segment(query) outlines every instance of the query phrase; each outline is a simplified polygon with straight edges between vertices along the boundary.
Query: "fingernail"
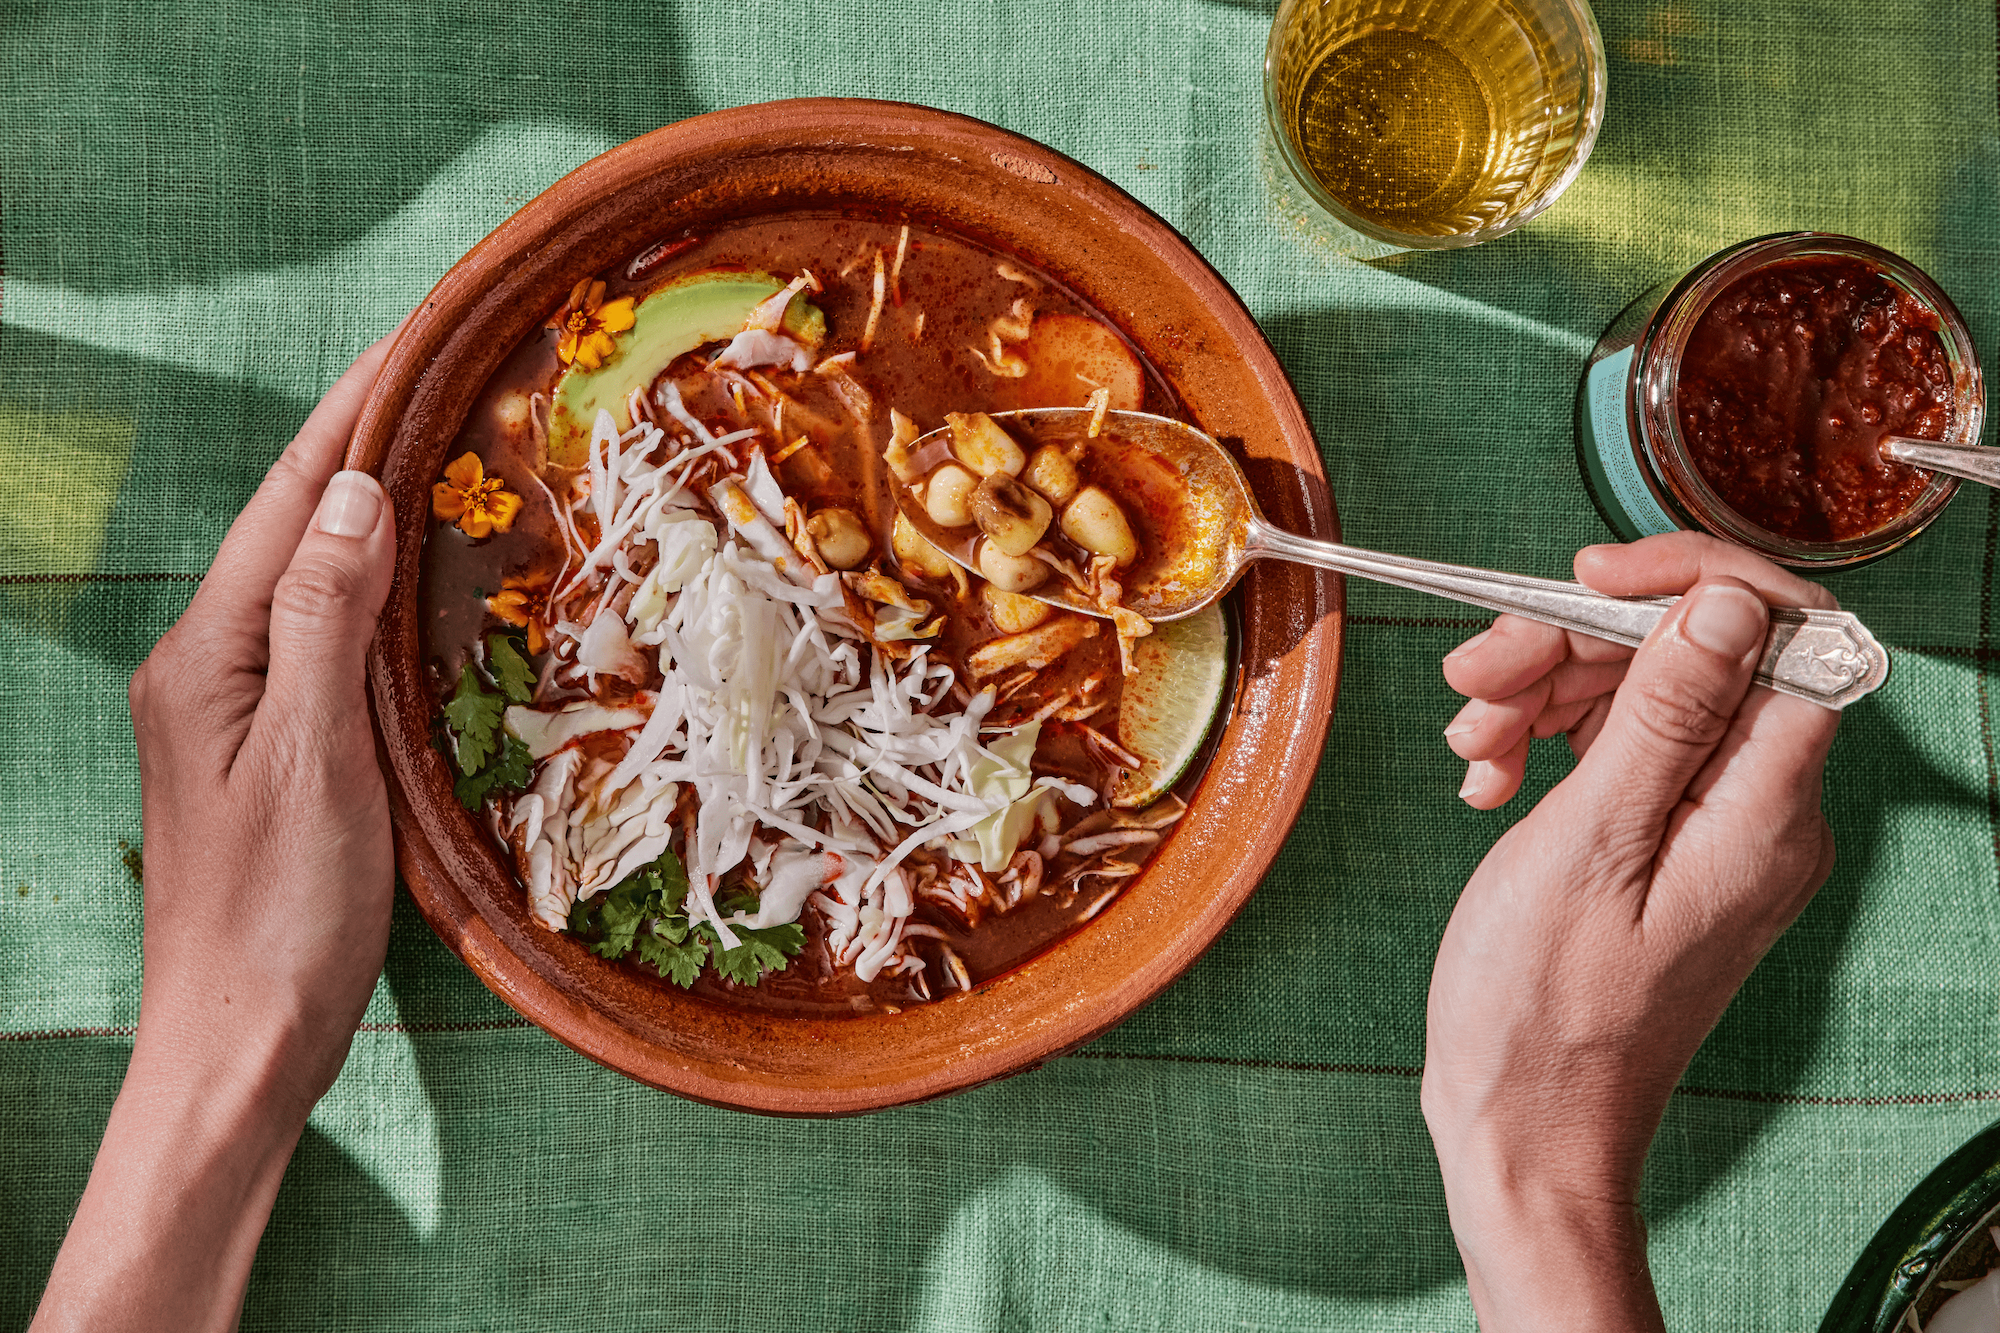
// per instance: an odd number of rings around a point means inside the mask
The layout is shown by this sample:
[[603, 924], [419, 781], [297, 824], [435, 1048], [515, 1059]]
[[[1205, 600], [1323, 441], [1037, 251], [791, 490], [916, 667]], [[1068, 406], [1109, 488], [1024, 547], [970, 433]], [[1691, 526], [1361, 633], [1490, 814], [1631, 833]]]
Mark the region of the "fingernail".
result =
[[1487, 780], [1494, 767], [1490, 761], [1475, 761], [1468, 765], [1467, 773], [1459, 794], [1462, 800], [1470, 801], [1483, 793], [1487, 786]]
[[1475, 651], [1492, 633], [1490, 629], [1480, 633], [1462, 644], [1446, 656], [1448, 660], [1454, 660]]
[[1487, 707], [1486, 701], [1474, 699], [1465, 705], [1455, 719], [1444, 731], [1444, 736], [1448, 738], [1463, 735], [1477, 729]]
[[1720, 583], [1699, 588], [1691, 596], [1691, 602], [1683, 617], [1682, 629], [1687, 638], [1700, 647], [1731, 660], [1741, 659], [1763, 640], [1768, 616], [1762, 601], [1746, 589]]
[[382, 496], [378, 483], [368, 474], [356, 471], [340, 471], [331, 478], [316, 511], [315, 526], [325, 534], [342, 537], [365, 537], [375, 529], [382, 507]]

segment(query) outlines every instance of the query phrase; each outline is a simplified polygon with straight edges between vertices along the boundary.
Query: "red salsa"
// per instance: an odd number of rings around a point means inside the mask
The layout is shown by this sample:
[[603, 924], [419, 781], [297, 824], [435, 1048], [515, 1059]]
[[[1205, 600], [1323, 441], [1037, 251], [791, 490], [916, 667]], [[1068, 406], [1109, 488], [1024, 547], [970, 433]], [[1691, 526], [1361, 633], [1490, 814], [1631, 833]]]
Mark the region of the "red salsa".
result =
[[1890, 434], [1941, 441], [1951, 425], [1954, 379], [1935, 313], [1863, 261], [1841, 257], [1805, 257], [1773, 264], [1734, 281], [1711, 302], [1695, 326], [1681, 362], [1674, 410], [1689, 453], [1706, 482], [1727, 505], [1760, 528], [1799, 542], [1837, 542], [1863, 536], [1895, 521], [1918, 501], [1932, 474], [1886, 458], [1880, 444]]

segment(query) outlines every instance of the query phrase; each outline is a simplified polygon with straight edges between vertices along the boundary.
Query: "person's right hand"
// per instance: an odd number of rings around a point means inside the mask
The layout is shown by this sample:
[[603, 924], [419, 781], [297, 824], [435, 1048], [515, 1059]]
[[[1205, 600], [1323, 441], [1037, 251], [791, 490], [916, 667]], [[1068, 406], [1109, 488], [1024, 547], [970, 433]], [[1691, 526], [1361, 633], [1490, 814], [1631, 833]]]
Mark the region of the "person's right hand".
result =
[[[1466, 641], [1443, 660], [1446, 682], [1469, 700], [1443, 732], [1448, 745], [1468, 766], [1460, 797], [1476, 809], [1493, 809], [1512, 799], [1523, 781], [1531, 740], [1565, 736], [1575, 756], [1582, 759], [1603, 726], [1635, 652], [1631, 647], [1510, 615], [1500, 615], [1488, 630]], [[1575, 576], [1590, 588], [1618, 597], [1682, 592], [1698, 577], [1720, 576], [1745, 583], [1770, 605], [1839, 609], [1829, 592], [1740, 548], [1702, 534], [1674, 533], [1628, 545], [1601, 545], [1580, 549], [1575, 558]]]
[[1472, 698], [1450, 740], [1472, 763], [1467, 800], [1496, 806], [1518, 787], [1530, 735], [1568, 732], [1580, 758], [1575, 769], [1495, 844], [1464, 890], [1441, 943], [1430, 991], [1422, 1095], [1473, 1300], [1485, 1332], [1659, 1329], [1637, 1202], [1643, 1160], [1670, 1095], [1696, 1050], [1758, 960], [1807, 903], [1833, 866], [1833, 836], [1821, 813], [1821, 774], [1840, 714], [1751, 684], [1772, 605], [1834, 606], [1827, 592], [1713, 538], [1684, 533], [1579, 552], [1577, 577], [1612, 595], [1685, 594], [1636, 654], [1508, 616], [1446, 660], [1447, 679]]

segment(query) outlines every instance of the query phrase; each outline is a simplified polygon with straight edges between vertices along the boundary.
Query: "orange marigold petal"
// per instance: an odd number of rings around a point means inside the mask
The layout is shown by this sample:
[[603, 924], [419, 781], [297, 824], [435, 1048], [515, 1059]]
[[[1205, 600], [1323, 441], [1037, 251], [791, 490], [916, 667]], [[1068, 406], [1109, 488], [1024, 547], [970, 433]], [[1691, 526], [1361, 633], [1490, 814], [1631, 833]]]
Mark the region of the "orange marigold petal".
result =
[[467, 509], [458, 520], [457, 526], [468, 536], [477, 539], [485, 538], [490, 535], [492, 528], [491, 516], [484, 508], [476, 506]]
[[447, 465], [442, 472], [448, 482], [462, 489], [470, 491], [478, 487], [484, 478], [483, 467], [479, 458], [475, 453], [469, 451]]
[[488, 497], [484, 506], [491, 519], [492, 527], [501, 532], [507, 532], [522, 506], [521, 496], [501, 489]]
[[582, 279], [573, 287], [566, 304], [572, 310], [583, 308], [593, 280], [587, 277]]
[[518, 626], [527, 626], [531, 619], [525, 607], [526, 597], [524, 593], [508, 590], [486, 599], [487, 608], [497, 617], [507, 623]]
[[465, 494], [461, 489], [445, 481], [433, 485], [432, 509], [434, 516], [441, 520], [454, 520], [464, 513], [466, 507]]
[[584, 302], [584, 307], [587, 311], [595, 312], [601, 303], [606, 289], [606, 284], [601, 280], [597, 280], [590, 283]]
[[579, 350], [580, 335], [577, 331], [565, 329], [558, 342], [557, 350], [560, 360], [566, 365], [575, 361]]
[[622, 298], [603, 306], [596, 314], [601, 328], [608, 333], [616, 333], [625, 331], [633, 327], [635, 320], [634, 307], [635, 303], [632, 298]]

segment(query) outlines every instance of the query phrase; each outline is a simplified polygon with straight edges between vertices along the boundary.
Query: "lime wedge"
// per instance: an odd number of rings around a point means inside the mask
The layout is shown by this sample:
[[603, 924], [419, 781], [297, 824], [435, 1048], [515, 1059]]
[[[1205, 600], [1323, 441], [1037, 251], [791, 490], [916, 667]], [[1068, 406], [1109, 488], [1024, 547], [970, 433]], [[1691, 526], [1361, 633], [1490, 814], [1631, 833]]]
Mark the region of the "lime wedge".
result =
[[1124, 680], [1118, 723], [1119, 743], [1146, 761], [1140, 769], [1123, 775], [1112, 791], [1113, 805], [1130, 809], [1152, 803], [1181, 779], [1201, 749], [1227, 692], [1229, 670], [1227, 622], [1219, 605], [1212, 605], [1185, 619], [1162, 623], [1134, 645], [1135, 673]]

